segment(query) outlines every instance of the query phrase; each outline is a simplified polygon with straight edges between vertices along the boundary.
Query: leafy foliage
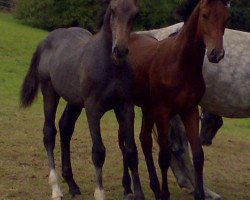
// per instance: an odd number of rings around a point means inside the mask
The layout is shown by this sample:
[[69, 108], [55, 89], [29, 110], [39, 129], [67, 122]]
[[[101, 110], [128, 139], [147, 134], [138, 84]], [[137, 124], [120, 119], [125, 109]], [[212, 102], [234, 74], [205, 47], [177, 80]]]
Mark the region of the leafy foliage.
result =
[[[103, 0], [42, 0], [44, 1], [36, 0], [20, 0], [17, 2], [16, 13], [16, 17], [33, 26], [48, 30], [52, 30], [61, 27], [80, 26], [90, 30], [91, 31], [97, 31], [99, 14], [103, 8]], [[174, 14], [176, 9], [188, 0], [139, 0], [140, 14], [135, 25], [136, 25], [136, 29], [150, 29], [163, 27], [177, 22]], [[231, 7], [231, 18], [229, 22], [229, 27], [231, 28], [250, 31], [250, 0], [232, 0]], [[181, 13], [187, 15], [189, 13]], [[197, 3], [197, 0], [192, 1]]]
[[175, 10], [179, 4], [179, 0], [141, 0], [139, 5], [140, 9], [140, 14], [137, 20], [137, 28], [143, 29], [147, 29], [158, 28], [172, 24], [176, 22], [176, 20], [174, 14]]
[[16, 11], [16, 17], [23, 20], [27, 23], [31, 25], [45, 29], [50, 30], [61, 27], [80, 26], [87, 28], [85, 29], [94, 30], [97, 22], [97, 14], [101, 9], [101, 1], [97, 0], [42, 0], [44, 1], [36, 0], [19, 0], [17, 4]]
[[231, 17], [229, 23], [230, 28], [245, 31], [250, 31], [250, 1], [248, 0], [233, 0], [231, 4]]
[[11, 0], [0, 0], [0, 9], [10, 9], [13, 5], [13, 1]]

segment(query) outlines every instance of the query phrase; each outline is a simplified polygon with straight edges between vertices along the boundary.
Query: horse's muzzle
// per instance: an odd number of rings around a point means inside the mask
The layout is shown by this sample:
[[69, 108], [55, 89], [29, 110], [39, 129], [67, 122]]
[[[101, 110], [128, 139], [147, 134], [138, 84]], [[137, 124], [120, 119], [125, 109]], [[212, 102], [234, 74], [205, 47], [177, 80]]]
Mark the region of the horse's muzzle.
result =
[[122, 47], [116, 46], [115, 48], [114, 46], [113, 52], [114, 56], [118, 58], [116, 59], [125, 59], [127, 56], [129, 52], [128, 48], [124, 47]]
[[224, 49], [220, 50], [214, 49], [212, 51], [211, 50], [209, 54], [209, 51], [207, 55], [209, 61], [212, 63], [219, 63], [221, 59], [222, 60], [224, 57], [225, 53]]

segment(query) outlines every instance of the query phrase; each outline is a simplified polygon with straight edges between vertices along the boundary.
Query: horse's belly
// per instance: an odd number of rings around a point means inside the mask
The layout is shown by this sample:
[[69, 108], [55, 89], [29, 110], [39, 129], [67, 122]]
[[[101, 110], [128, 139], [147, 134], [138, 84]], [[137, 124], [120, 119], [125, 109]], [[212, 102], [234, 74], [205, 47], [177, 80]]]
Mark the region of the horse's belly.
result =
[[208, 63], [207, 59], [205, 62], [204, 69], [203, 73], [206, 85], [206, 91], [204, 96], [201, 101], [200, 105], [209, 112], [215, 114], [225, 117], [240, 118], [246, 117], [250, 117], [250, 63], [241, 63], [245, 60], [239, 60], [235, 57], [226, 57], [217, 65]]
[[50, 81], [53, 87], [57, 94], [68, 102], [71, 103], [75, 104], [84, 105], [83, 98], [83, 88], [81, 82], [80, 84], [80, 79], [78, 71], [78, 66], [76, 65], [68, 65], [64, 64], [66, 65], [55, 65], [49, 69], [48, 68], [47, 73], [46, 75], [42, 77], [45, 81]]
[[[208, 88], [207, 91], [202, 99], [201, 104], [200, 102], [201, 107], [205, 109], [210, 113], [216, 114], [223, 117], [236, 118], [244, 118], [250, 117], [250, 100], [249, 96], [245, 96], [245, 100], [240, 94], [235, 93], [235, 91], [229, 91], [227, 90], [223, 92], [217, 93], [211, 90], [211, 92]], [[212, 93], [212, 95], [208, 95]]]
[[56, 92], [65, 100], [70, 103], [82, 105], [83, 107], [84, 103], [82, 89], [82, 88], [79, 81], [78, 82], [77, 77], [74, 79], [67, 80], [67, 78], [60, 79], [60, 77], [55, 78], [57, 79], [52, 79], [52, 84]]
[[174, 105], [175, 112], [180, 113], [186, 112], [188, 111], [195, 106], [197, 106], [201, 99], [202, 95], [198, 94], [194, 92], [181, 92], [176, 98], [173, 105]]

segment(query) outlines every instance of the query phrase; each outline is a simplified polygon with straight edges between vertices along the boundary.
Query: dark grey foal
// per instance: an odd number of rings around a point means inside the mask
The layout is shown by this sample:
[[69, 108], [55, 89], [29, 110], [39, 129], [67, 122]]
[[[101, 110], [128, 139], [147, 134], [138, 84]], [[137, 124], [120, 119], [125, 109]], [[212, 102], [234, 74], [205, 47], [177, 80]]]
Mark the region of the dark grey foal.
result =
[[[75, 123], [79, 116], [83, 107], [85, 108], [92, 140], [93, 144], [92, 149], [92, 157], [96, 170], [96, 182], [95, 199], [100, 200], [105, 200], [102, 179], [102, 169], [105, 159], [105, 148], [102, 140], [100, 126], [100, 120], [106, 111], [114, 109], [119, 125], [119, 131], [122, 136], [123, 156], [127, 162], [133, 176], [134, 192], [134, 199], [138, 200], [144, 199], [139, 177], [138, 172], [138, 158], [136, 145], [134, 139], [134, 108], [132, 98], [133, 75], [131, 67], [127, 64], [126, 59], [128, 52], [128, 40], [134, 18], [138, 11], [136, 0], [111, 0], [104, 17], [103, 25], [100, 32], [93, 36], [87, 31], [81, 28], [59, 29], [52, 32], [38, 47], [33, 56], [30, 69], [24, 81], [21, 96], [21, 103], [23, 107], [30, 106], [38, 92], [38, 86], [40, 85], [43, 96], [45, 120], [43, 129], [44, 135], [44, 144], [48, 154], [50, 171], [49, 181], [52, 187], [52, 199], [62, 199], [62, 193], [59, 187], [56, 174], [53, 150], [54, 150], [56, 133], [55, 122], [55, 118], [58, 102], [61, 97], [68, 102], [59, 123], [61, 140], [62, 158], [62, 174], [69, 187], [69, 191], [73, 196], [80, 194], [80, 190], [73, 177], [70, 155], [70, 142], [74, 129]], [[127, 193], [125, 189], [125, 198], [131, 197], [131, 192]]]

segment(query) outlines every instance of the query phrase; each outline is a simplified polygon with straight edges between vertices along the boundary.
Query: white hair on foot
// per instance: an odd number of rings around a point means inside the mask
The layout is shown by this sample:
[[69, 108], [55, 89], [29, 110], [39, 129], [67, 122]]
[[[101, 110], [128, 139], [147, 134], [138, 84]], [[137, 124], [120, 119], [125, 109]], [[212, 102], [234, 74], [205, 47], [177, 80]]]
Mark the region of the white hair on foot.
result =
[[97, 188], [96, 187], [94, 194], [95, 200], [105, 200], [105, 194], [103, 189]]
[[58, 178], [55, 170], [53, 168], [50, 172], [49, 179], [49, 184], [51, 185], [52, 189], [52, 199], [56, 200], [59, 199], [57, 200], [62, 199], [60, 198], [64, 196], [63, 195], [58, 184]]

